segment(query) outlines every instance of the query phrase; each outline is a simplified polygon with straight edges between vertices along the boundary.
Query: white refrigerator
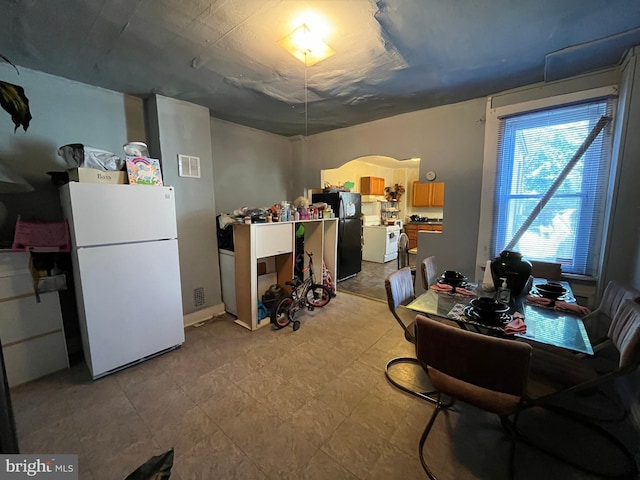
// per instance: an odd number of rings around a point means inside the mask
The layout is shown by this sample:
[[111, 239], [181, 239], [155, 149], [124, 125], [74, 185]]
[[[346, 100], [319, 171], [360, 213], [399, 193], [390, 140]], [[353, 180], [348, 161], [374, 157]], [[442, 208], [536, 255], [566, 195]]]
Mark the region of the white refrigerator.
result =
[[177, 237], [174, 187], [69, 182], [60, 189], [63, 212], [68, 221], [71, 235], [73, 270], [84, 356], [92, 376], [95, 379], [178, 347], [184, 342], [183, 315]]

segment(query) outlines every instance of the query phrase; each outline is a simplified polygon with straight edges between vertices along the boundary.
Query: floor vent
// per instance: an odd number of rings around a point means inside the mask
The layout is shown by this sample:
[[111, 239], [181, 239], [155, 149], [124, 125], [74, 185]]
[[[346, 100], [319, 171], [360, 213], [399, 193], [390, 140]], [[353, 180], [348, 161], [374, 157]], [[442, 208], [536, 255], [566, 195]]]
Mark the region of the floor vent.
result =
[[194, 297], [194, 306], [196, 307], [200, 307], [205, 305], [205, 298], [204, 289], [203, 287], [199, 287], [194, 289], [193, 293]]

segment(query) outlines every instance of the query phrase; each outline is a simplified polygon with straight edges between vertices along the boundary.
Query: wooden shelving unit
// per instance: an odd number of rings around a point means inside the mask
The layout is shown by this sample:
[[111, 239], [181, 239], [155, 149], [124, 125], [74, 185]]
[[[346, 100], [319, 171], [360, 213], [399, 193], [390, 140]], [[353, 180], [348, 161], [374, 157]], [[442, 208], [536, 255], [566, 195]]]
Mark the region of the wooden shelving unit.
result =
[[[297, 222], [250, 224], [234, 224], [235, 274], [235, 293], [237, 317], [236, 322], [247, 329], [254, 330], [270, 324], [268, 317], [258, 322], [257, 306], [259, 298], [258, 285], [258, 263], [260, 259], [272, 258], [276, 277], [277, 283], [286, 288], [285, 283], [294, 277], [294, 256], [295, 234], [298, 224], [304, 224], [304, 249], [313, 253], [315, 277], [318, 282], [322, 282], [322, 261], [324, 260], [327, 268], [335, 276], [337, 264], [337, 219], [332, 219], [308, 220]], [[305, 256], [305, 266], [307, 261]]]

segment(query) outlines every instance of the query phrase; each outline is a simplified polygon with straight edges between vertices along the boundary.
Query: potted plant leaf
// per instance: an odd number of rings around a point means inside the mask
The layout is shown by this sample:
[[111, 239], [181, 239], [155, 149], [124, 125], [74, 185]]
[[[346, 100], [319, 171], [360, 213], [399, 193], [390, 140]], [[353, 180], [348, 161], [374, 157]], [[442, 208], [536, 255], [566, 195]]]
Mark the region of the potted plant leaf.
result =
[[[14, 133], [21, 125], [26, 132], [32, 117], [29, 108], [29, 101], [24, 92], [24, 90], [21, 86], [2, 81], [0, 79], [0, 106], [11, 115], [12, 120], [15, 126]], [[14, 67], [19, 74], [17, 67], [6, 57], [0, 53], [0, 58]]]

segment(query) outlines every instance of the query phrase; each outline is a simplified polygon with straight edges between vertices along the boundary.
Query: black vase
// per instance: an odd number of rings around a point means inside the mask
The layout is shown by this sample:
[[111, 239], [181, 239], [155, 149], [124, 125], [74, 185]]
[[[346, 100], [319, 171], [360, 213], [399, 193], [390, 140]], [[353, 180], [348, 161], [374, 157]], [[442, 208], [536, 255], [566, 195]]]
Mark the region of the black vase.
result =
[[523, 258], [520, 252], [504, 250], [499, 257], [494, 258], [491, 263], [491, 274], [496, 291], [502, 284], [502, 278], [506, 278], [507, 286], [511, 291], [511, 296], [517, 296], [521, 294], [530, 277], [532, 267], [529, 261]]

